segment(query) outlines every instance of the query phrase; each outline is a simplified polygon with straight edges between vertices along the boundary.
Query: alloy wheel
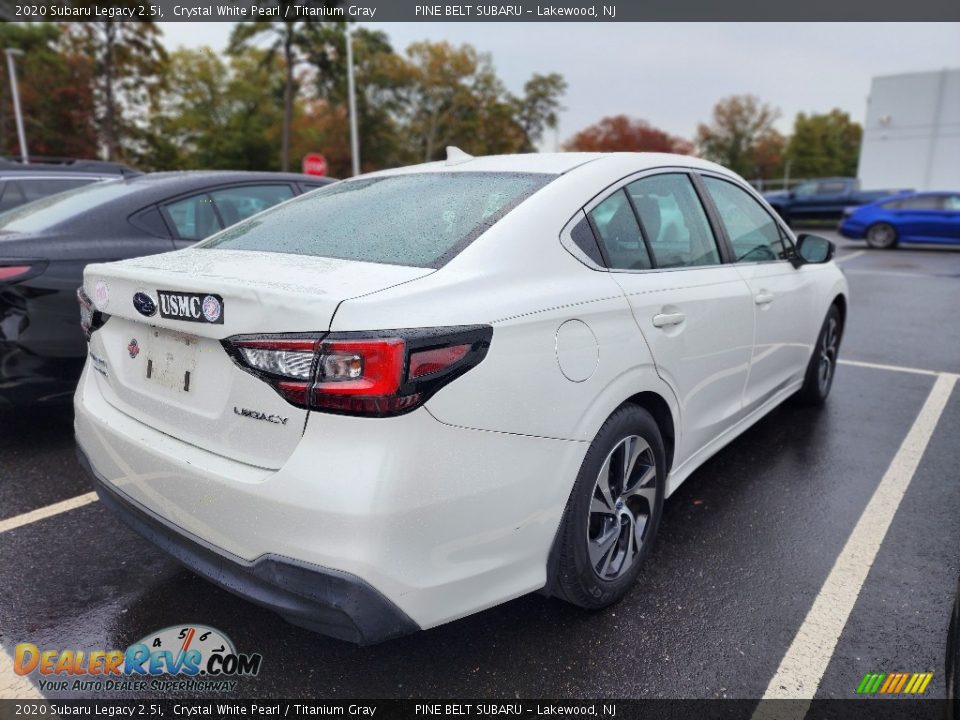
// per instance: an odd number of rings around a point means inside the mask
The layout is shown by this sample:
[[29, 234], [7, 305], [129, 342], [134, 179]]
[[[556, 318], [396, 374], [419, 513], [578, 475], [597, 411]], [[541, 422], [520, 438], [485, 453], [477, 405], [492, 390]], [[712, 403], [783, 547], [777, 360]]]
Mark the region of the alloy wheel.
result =
[[839, 325], [836, 317], [829, 317], [821, 341], [819, 350], [820, 356], [818, 371], [818, 385], [821, 393], [825, 394], [829, 388], [835, 368], [837, 358], [839, 342]]
[[868, 235], [868, 239], [873, 247], [880, 248], [887, 248], [892, 246], [895, 240], [896, 235], [893, 227], [885, 223], [880, 223], [870, 228]]
[[647, 537], [647, 532], [657, 499], [656, 463], [652, 447], [639, 435], [631, 435], [621, 440], [609, 453], [597, 477], [590, 505], [587, 529], [587, 546], [589, 561], [596, 574], [603, 580], [614, 580], [622, 576], [634, 563]]

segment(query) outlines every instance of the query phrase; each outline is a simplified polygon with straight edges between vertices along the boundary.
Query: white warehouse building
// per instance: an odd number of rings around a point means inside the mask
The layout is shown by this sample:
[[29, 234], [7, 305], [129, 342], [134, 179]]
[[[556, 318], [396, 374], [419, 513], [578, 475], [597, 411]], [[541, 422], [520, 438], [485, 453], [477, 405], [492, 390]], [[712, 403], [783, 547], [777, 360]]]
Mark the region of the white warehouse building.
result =
[[873, 78], [867, 108], [858, 172], [862, 187], [867, 190], [885, 188], [910, 188], [918, 190], [960, 190], [960, 68], [929, 72], [903, 74]]

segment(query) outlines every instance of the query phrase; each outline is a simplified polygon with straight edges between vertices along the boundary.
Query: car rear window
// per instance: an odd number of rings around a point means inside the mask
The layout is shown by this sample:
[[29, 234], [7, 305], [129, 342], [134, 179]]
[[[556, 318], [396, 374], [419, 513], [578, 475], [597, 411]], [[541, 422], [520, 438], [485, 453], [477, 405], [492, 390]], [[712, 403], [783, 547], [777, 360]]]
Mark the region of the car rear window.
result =
[[0, 231], [13, 232], [41, 232], [67, 221], [101, 204], [135, 191], [136, 187], [118, 179], [93, 183], [45, 197], [26, 204], [0, 214]]
[[440, 267], [522, 201], [556, 177], [545, 174], [459, 172], [455, 173], [417, 173], [358, 179], [334, 184], [278, 206], [213, 236], [195, 247], [276, 252], [421, 267]]

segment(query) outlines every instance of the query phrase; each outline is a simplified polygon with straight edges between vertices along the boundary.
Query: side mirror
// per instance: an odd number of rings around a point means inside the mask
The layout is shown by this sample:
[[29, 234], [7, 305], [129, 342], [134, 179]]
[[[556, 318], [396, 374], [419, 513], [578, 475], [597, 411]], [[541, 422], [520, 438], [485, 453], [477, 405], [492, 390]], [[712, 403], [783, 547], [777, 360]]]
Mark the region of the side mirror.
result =
[[833, 258], [836, 249], [834, 243], [824, 237], [812, 234], [805, 233], [798, 235], [796, 251], [793, 260], [795, 267], [805, 264], [820, 264], [828, 262]]

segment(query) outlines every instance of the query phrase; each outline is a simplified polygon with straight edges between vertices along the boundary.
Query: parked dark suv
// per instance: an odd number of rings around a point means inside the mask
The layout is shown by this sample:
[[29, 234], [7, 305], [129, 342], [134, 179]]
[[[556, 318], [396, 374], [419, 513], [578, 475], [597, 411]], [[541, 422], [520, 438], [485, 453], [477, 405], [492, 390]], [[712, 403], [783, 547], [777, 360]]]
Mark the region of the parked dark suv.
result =
[[0, 158], [0, 212], [5, 211], [44, 197], [102, 180], [126, 176], [132, 177], [141, 173], [123, 164], [89, 160], [54, 158], [34, 158], [27, 164], [7, 158]]

